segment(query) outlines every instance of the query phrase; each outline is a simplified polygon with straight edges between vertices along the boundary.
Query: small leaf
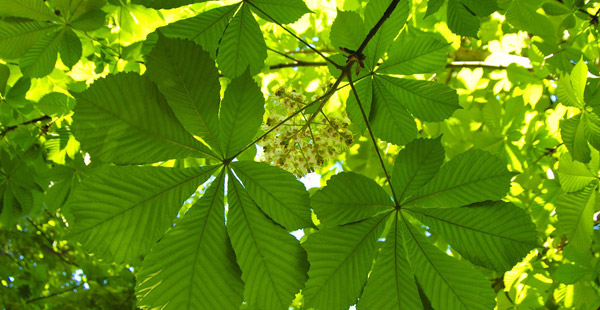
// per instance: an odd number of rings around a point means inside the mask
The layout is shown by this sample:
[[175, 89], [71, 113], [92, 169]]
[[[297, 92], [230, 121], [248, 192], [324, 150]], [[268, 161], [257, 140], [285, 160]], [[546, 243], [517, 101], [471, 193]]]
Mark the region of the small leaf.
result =
[[168, 231], [145, 258], [141, 269], [136, 276], [137, 282], [136, 292], [139, 307], [158, 308], [167, 310], [174, 309], [201, 310], [224, 309], [239, 309], [242, 302], [243, 286], [241, 275], [226, 229], [223, 208], [224, 204], [223, 191], [223, 173], [214, 181], [197, 203], [193, 205], [172, 230]]
[[359, 221], [365, 219], [383, 211], [390, 210], [395, 206], [389, 196], [376, 182], [371, 179], [359, 174], [351, 172], [342, 172], [332, 177], [324, 188], [313, 195], [311, 199], [311, 204], [320, 221], [325, 225], [329, 226], [340, 225]]
[[598, 179], [586, 165], [578, 161], [574, 161], [570, 153], [566, 153], [560, 156], [558, 172], [561, 188], [567, 192], [575, 192], [583, 189], [591, 182]]
[[75, 100], [72, 98], [62, 93], [53, 92], [46, 95], [40, 99], [36, 106], [42, 112], [47, 115], [60, 117], [66, 115], [70, 114], [72, 110], [75, 105]]
[[225, 158], [231, 156], [242, 149], [249, 144], [258, 131], [263, 119], [265, 99], [258, 86], [247, 71], [237, 78], [233, 79], [226, 89], [221, 105], [219, 125], [220, 130], [219, 139]]
[[253, 11], [262, 18], [270, 22], [276, 22], [282, 24], [287, 24], [296, 22], [299, 19], [305, 14], [311, 12], [306, 5], [303, 0], [288, 0], [284, 1], [274, 0], [252, 0], [251, 3]]
[[230, 208], [228, 213], [227, 226], [238, 263], [242, 271], [242, 278], [245, 284], [244, 299], [250, 308], [269, 309], [287, 309], [297, 292], [302, 288], [306, 278], [307, 265], [305, 252], [296, 239], [275, 223], [261, 211], [241, 185], [230, 175], [228, 186], [228, 201]]
[[403, 204], [407, 207], [422, 207], [429, 208], [438, 207], [445, 208], [458, 207], [487, 200], [500, 200], [509, 190], [512, 174], [507, 169], [505, 164], [496, 157], [487, 152], [472, 149], [456, 156], [442, 166], [438, 174], [414, 194]]
[[309, 195], [305, 189], [304, 185], [288, 172], [280, 168], [263, 163], [244, 161], [240, 161], [231, 163], [236, 175], [242, 183], [246, 191], [253, 200], [267, 215], [290, 231], [313, 226], [311, 218]]
[[331, 27], [330, 38], [331, 44], [336, 48], [342, 47], [348, 49], [356, 51], [359, 47], [364, 39], [366, 34], [362, 19], [358, 13], [351, 11], [339, 11], [338, 9], [336, 18]]
[[248, 69], [251, 76], [258, 73], [264, 65], [264, 61], [267, 57], [266, 46], [260, 27], [254, 18], [247, 4], [243, 4], [224, 31], [218, 51], [217, 61], [220, 69], [225, 76], [232, 78], [238, 77]]
[[510, 203], [500, 201], [492, 202], [488, 201], [454, 209], [411, 209], [409, 213], [442, 236], [450, 245], [452, 249], [457, 251], [465, 258], [477, 265], [503, 272], [509, 270], [517, 263], [532, 249], [537, 246], [537, 231], [528, 214], [521, 209]]
[[68, 67], [71, 68], [78, 62], [82, 55], [82, 46], [80, 40], [73, 30], [69, 28], [65, 28], [59, 50], [62, 62]]
[[395, 160], [391, 183], [397, 195], [398, 202], [403, 203], [405, 199], [419, 189], [433, 178], [438, 172], [444, 160], [444, 149], [441, 143], [441, 138], [431, 140], [417, 139], [406, 145], [404, 149], [400, 151]]
[[570, 244], [573, 244], [579, 251], [583, 252], [588, 251], [592, 241], [593, 227], [594, 225], [593, 220], [594, 209], [596, 202], [596, 192], [597, 182], [593, 182], [581, 190], [573, 193], [564, 193], [560, 195], [556, 203], [556, 212], [559, 220], [558, 227], [565, 233]]
[[308, 308], [339, 310], [345, 309], [354, 304], [361, 293], [377, 249], [377, 241], [383, 231], [389, 212], [363, 221], [333, 228], [323, 229], [316, 233], [312, 234], [304, 244], [307, 251], [310, 264], [309, 278], [303, 291], [304, 300]]
[[72, 199], [71, 210], [75, 217], [75, 221], [70, 236], [79, 241], [91, 252], [101, 257], [112, 261], [133, 263], [138, 261], [141, 255], [145, 255], [170, 225], [185, 200], [204, 182], [210, 177], [216, 167], [191, 168], [131, 167], [106, 167], [84, 180], [74, 193]]

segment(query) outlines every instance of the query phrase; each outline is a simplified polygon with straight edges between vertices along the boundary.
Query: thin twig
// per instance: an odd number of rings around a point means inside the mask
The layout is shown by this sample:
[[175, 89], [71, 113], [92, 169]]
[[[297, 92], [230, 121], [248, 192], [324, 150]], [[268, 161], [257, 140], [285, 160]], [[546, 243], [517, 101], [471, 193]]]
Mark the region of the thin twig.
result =
[[27, 304], [50, 298], [66, 293], [73, 292], [73, 290], [78, 288], [83, 285], [81, 284], [68, 288], [45, 296], [37, 297], [26, 301]]
[[393, 0], [377, 23], [372, 27], [367, 35], [367, 37], [365, 38], [356, 52], [360, 56], [364, 50], [367, 46], [369, 42], [375, 35], [383, 24], [390, 16], [396, 7], [400, 0]]
[[43, 121], [49, 120], [53, 119], [51, 117], [47, 115], [43, 115], [43, 116], [15, 125], [6, 127], [3, 131], [0, 132], [0, 137], [4, 136], [7, 133], [18, 128], [20, 126], [32, 124]]
[[277, 69], [295, 67], [316, 67], [325, 66], [328, 64], [325, 62], [313, 62], [297, 61], [299, 62], [291, 63], [284, 63], [272, 65], [268, 68], [272, 70]]

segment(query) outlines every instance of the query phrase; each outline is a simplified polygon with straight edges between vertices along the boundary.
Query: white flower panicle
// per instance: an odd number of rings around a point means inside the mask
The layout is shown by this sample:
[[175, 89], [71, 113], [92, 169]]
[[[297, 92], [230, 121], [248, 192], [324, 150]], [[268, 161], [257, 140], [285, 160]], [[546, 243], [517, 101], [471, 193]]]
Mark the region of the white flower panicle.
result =
[[[263, 155], [261, 160], [274, 164], [298, 176], [302, 176], [313, 171], [345, 150], [352, 144], [353, 140], [352, 132], [348, 129], [349, 119], [344, 115], [327, 115], [321, 113], [315, 117], [311, 123], [306, 125], [311, 115], [300, 113], [279, 126], [270, 134], [264, 137], [259, 143], [263, 148]], [[306, 96], [294, 90], [280, 89], [275, 92], [269, 104], [269, 114], [266, 121], [262, 126], [262, 130], [266, 131], [283, 122], [286, 118], [306, 105]], [[313, 100], [318, 97], [314, 95]]]

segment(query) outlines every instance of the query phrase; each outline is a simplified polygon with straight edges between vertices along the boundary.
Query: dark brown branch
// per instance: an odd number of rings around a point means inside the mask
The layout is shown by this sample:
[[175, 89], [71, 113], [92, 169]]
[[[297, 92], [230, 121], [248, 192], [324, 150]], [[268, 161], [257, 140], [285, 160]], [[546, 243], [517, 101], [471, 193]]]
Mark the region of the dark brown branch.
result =
[[0, 137], [4, 136], [7, 133], [18, 128], [20, 126], [32, 124], [43, 121], [49, 120], [53, 119], [50, 116], [46, 115], [33, 119], [13, 126], [9, 126], [4, 129], [4, 130], [0, 132]]
[[313, 62], [297, 61], [299, 62], [291, 63], [283, 63], [270, 66], [269, 69], [273, 70], [276, 69], [286, 68], [293, 67], [316, 67], [325, 66], [328, 64], [325, 62]]
[[361, 55], [371, 39], [372, 39], [383, 24], [390, 16], [396, 7], [400, 0], [393, 0], [377, 23], [372, 27], [367, 35], [356, 52], [359, 55]]

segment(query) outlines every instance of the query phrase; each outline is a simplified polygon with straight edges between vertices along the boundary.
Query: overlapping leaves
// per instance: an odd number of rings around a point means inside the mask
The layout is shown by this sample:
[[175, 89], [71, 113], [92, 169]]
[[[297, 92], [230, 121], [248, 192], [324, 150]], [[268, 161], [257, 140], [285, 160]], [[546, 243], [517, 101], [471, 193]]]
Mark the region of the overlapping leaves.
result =
[[488, 309], [494, 306], [494, 293], [482, 274], [468, 262], [451, 257], [435, 246], [423, 233], [427, 228], [439, 234], [450, 244], [450, 249], [474, 264], [502, 272], [509, 269], [537, 244], [536, 228], [524, 211], [509, 203], [499, 201], [507, 192], [512, 175], [498, 158], [482, 151], [471, 150], [456, 156], [443, 165], [444, 151], [439, 139], [431, 140], [418, 139], [410, 143], [397, 157], [392, 178], [392, 186], [399, 200], [397, 204], [371, 179], [352, 173], [342, 173], [332, 177], [325, 188], [313, 195], [311, 203], [324, 228], [309, 237], [305, 244], [310, 264], [309, 277], [304, 293], [306, 304], [319, 309], [345, 309], [359, 300], [357, 309], [392, 308], [421, 309], [423, 304], [418, 292], [420, 287], [435, 309]]
[[[159, 34], [158, 42], [147, 58], [147, 72], [142, 76], [133, 73], [113, 75], [97, 81], [86, 91], [74, 95], [77, 100], [73, 126], [76, 137], [93, 159], [124, 166], [106, 166], [82, 182], [73, 195], [70, 206], [75, 218], [70, 236], [81, 242], [86, 248], [100, 257], [115, 261], [134, 263], [145, 256], [138, 278], [137, 296], [141, 308], [182, 309], [238, 309], [243, 300], [251, 307], [270, 309], [282, 309], [288, 306], [305, 281], [307, 268], [306, 253], [289, 231], [312, 226], [308, 193], [295, 177], [282, 169], [251, 161], [231, 161], [251, 143], [261, 123], [264, 110], [264, 98], [259, 88], [247, 70], [229, 83], [221, 101], [219, 75], [209, 54], [191, 41], [167, 38]], [[170, 159], [184, 159], [190, 157], [208, 158], [217, 165], [197, 167], [162, 167], [155, 164]], [[192, 196], [203, 195], [174, 226], [173, 222], [184, 202]], [[213, 175], [217, 175], [203, 194], [196, 190]], [[226, 188], [227, 194], [227, 213], [224, 194]]]
[[[391, 75], [406, 75], [435, 72], [446, 65], [446, 51], [448, 43], [438, 35], [422, 33], [404, 26], [410, 5], [407, 1], [400, 1], [396, 8], [377, 35], [372, 38], [364, 52], [366, 66], [375, 73], [369, 76], [359, 75], [360, 80], [354, 84], [358, 95], [349, 94], [347, 105], [347, 112], [352, 122], [364, 129], [365, 124], [359, 102], [367, 117], [375, 135], [379, 138], [398, 145], [403, 145], [416, 138], [417, 128], [414, 118], [424, 121], [441, 121], [449, 117], [459, 107], [457, 93], [447, 86], [435, 82], [396, 77]], [[374, 16], [381, 16], [391, 1], [387, 0], [375, 0], [368, 3], [366, 9], [367, 14], [363, 25], [362, 19], [355, 12], [338, 12], [338, 17], [332, 26], [331, 37], [332, 43], [348, 49], [358, 49], [365, 35], [356, 36], [357, 33], [365, 33], [379, 20]], [[379, 60], [387, 50], [388, 59], [379, 64]], [[406, 29], [395, 39], [402, 28]]]

